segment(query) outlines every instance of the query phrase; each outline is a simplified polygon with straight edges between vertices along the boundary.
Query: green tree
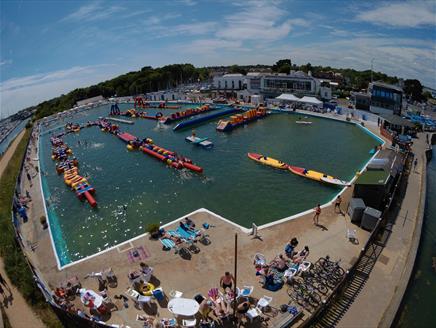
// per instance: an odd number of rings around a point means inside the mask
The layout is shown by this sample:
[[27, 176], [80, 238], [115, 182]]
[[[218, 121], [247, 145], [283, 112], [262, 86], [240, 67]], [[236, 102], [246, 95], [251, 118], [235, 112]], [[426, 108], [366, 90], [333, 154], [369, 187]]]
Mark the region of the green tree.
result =
[[245, 75], [247, 74], [247, 70], [240, 66], [236, 65], [231, 65], [229, 69], [229, 73], [233, 73], [233, 74], [237, 73]]
[[404, 81], [404, 91], [412, 100], [419, 101], [423, 100], [422, 90], [423, 88], [419, 80], [415, 79], [409, 79]]
[[272, 66], [272, 70], [275, 72], [280, 72], [281, 67], [285, 66], [288, 67], [292, 67], [292, 64], [291, 59], [280, 59]]
[[293, 67], [288, 64], [283, 64], [285, 65], [280, 66], [278, 70], [279, 73], [282, 73], [289, 74], [292, 68]]

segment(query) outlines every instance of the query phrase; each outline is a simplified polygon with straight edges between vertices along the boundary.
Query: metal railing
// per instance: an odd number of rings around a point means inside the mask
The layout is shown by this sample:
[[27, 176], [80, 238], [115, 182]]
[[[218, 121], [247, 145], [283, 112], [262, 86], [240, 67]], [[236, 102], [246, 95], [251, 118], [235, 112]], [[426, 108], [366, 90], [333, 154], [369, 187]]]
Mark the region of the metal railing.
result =
[[[393, 200], [398, 196], [398, 192], [401, 184], [407, 177], [403, 168], [394, 187], [391, 195], [383, 211], [381, 216], [355, 262], [349, 269], [333, 291], [311, 316], [303, 322], [302, 327], [330, 327], [335, 325], [341, 318], [362, 288], [368, 277], [381, 251], [384, 247], [390, 235], [390, 228], [387, 228], [389, 221], [388, 214], [392, 208]], [[410, 153], [407, 153], [403, 163], [404, 168], [409, 164]], [[389, 233], [381, 243], [381, 235], [387, 229]], [[328, 311], [336, 306], [335, 311], [330, 312]], [[352, 290], [347, 293], [347, 288]], [[380, 252], [377, 255], [377, 247]]]

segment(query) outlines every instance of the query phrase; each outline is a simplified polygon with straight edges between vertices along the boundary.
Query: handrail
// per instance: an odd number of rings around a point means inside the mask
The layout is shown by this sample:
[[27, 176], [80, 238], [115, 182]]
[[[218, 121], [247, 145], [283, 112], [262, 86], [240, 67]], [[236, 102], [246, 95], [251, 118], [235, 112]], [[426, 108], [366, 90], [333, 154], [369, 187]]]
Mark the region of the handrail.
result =
[[[323, 303], [324, 304], [320, 305], [316, 311], [312, 313], [310, 317], [302, 323], [302, 328], [308, 327], [316, 323], [327, 309], [330, 304], [344, 291], [354, 274], [357, 269], [357, 267], [368, 249], [376, 239], [379, 233], [383, 226], [386, 222], [388, 212], [392, 205], [393, 200], [397, 193], [400, 185], [404, 176], [404, 170], [402, 170], [398, 178], [393, 190], [392, 195], [389, 200], [384, 209], [381, 217], [374, 228], [369, 237], [363, 248], [362, 248], [358, 257], [354, 264], [351, 266], [342, 279]], [[409, 159], [410, 152], [408, 152], [403, 162], [403, 167]], [[288, 326], [283, 326], [280, 328], [284, 328]]]

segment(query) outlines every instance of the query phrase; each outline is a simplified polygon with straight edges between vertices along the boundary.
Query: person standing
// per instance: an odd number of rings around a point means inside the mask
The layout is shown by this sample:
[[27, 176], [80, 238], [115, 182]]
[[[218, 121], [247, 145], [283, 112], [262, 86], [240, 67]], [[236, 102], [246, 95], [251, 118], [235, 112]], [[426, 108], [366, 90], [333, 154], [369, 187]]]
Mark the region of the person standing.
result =
[[220, 282], [220, 286], [225, 290], [228, 288], [232, 289], [233, 285], [234, 282], [235, 284], [235, 279], [232, 274], [229, 273], [231, 272], [225, 272], [224, 276], [221, 277]]
[[416, 173], [417, 163], [418, 165], [418, 160], [419, 159], [415, 158], [414, 163], [414, 169]]
[[343, 214], [343, 213], [340, 206], [342, 201], [342, 199], [340, 195], [338, 195], [335, 201], [335, 204], [334, 209], [336, 214], [336, 209], [338, 209], [340, 214], [344, 215]]
[[319, 225], [319, 217], [321, 213], [321, 208], [319, 203], [314, 210], [315, 210], [315, 214], [313, 218], [313, 221], [315, 225]]

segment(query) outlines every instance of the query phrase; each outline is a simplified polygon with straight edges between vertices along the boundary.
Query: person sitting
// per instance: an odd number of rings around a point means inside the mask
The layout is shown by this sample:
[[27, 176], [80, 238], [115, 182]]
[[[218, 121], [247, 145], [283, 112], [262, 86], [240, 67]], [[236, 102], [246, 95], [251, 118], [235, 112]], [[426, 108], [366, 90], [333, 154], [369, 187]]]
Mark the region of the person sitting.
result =
[[140, 269], [141, 273], [147, 275], [152, 269], [151, 267], [143, 262], [141, 262], [140, 265]]
[[55, 293], [55, 295], [62, 299], [66, 297], [66, 292], [64, 288], [60, 287], [61, 288], [56, 288]]
[[290, 242], [285, 246], [285, 252], [288, 257], [291, 258], [295, 255], [295, 248], [298, 244], [298, 240], [294, 237], [295, 238], [292, 238]]
[[142, 294], [143, 292], [144, 286], [144, 282], [141, 278], [139, 281], [134, 281], [132, 285], [133, 289], [137, 291]]
[[283, 272], [288, 268], [287, 262], [283, 255], [281, 254], [279, 254], [270, 264], [270, 265], [278, 270], [278, 271]]
[[230, 312], [230, 305], [224, 301], [220, 296], [216, 301], [213, 302], [213, 310], [215, 314], [218, 318], [221, 318], [227, 316]]
[[245, 301], [241, 303], [237, 306], [237, 313], [242, 315], [243, 314], [247, 313], [250, 308], [250, 303], [247, 301]]
[[189, 228], [192, 229], [196, 228], [195, 227], [195, 223], [190, 219], [188, 218], [190, 217], [186, 217], [184, 220], [185, 225]]
[[202, 316], [204, 319], [208, 319], [209, 314], [212, 310], [213, 302], [209, 300], [203, 299], [203, 300], [200, 304], [199, 311]]
[[136, 272], [138, 271], [133, 271], [131, 270], [128, 274], [128, 278], [130, 283], [134, 282], [136, 279], [140, 277], [140, 273]]
[[177, 244], [179, 244], [183, 242], [183, 241], [180, 237], [170, 234], [167, 232], [165, 232], [162, 238], [167, 239], [169, 239], [173, 241]]
[[306, 259], [310, 252], [308, 246], [305, 246], [302, 250], [295, 255], [293, 257], [293, 263], [299, 264], [303, 262]]

